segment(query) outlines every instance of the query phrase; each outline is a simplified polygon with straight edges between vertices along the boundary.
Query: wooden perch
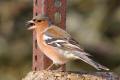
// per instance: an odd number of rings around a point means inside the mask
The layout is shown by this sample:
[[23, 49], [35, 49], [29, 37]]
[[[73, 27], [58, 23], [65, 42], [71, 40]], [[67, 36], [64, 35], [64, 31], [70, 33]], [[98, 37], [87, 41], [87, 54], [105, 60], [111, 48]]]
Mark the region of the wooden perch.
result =
[[35, 71], [29, 72], [25, 78], [21, 80], [120, 80], [120, 78], [118, 76], [111, 72], [102, 72], [88, 73], [76, 73], [66, 72], [52, 71], [47, 71], [44, 70], [40, 71]]

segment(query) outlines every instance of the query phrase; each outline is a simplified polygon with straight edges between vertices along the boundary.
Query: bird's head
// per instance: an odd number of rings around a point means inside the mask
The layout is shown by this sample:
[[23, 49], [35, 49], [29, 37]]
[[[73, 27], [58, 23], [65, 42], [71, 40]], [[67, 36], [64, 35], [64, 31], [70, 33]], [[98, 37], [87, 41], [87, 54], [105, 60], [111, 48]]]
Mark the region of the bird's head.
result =
[[28, 28], [28, 30], [32, 30], [38, 27], [48, 25], [49, 24], [49, 20], [48, 17], [47, 17], [43, 15], [40, 15], [33, 17], [33, 19], [27, 22]]

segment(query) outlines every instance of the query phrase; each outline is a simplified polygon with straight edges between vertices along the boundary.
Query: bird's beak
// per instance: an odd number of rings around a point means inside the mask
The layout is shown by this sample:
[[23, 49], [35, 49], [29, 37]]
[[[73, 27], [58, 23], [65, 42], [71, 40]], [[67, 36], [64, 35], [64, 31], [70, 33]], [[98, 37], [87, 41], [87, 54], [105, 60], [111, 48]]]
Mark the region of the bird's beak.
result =
[[31, 30], [36, 28], [35, 24], [33, 20], [31, 20], [27, 22], [28, 30]]

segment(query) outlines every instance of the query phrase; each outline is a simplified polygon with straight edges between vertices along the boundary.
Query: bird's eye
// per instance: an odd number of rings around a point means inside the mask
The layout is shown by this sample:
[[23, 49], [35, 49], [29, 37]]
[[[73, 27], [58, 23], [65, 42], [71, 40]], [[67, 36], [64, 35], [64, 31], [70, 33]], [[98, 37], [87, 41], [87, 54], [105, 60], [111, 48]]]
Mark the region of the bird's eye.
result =
[[43, 20], [37, 20], [37, 22], [41, 22]]
[[36, 19], [33, 19], [33, 21], [36, 21]]

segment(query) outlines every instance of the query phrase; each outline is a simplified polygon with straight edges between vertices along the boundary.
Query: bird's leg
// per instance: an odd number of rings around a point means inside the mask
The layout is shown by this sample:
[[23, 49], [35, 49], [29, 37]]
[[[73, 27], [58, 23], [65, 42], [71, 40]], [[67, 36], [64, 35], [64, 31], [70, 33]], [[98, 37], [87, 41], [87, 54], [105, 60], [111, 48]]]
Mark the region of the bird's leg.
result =
[[62, 71], [66, 71], [66, 65], [64, 63], [62, 66]]
[[54, 65], [54, 63], [53, 63], [45, 70], [50, 70]]
[[65, 67], [66, 69], [65, 65], [64, 63], [64, 65], [60, 65], [58, 69], [56, 70], [61, 71], [65, 71]]

